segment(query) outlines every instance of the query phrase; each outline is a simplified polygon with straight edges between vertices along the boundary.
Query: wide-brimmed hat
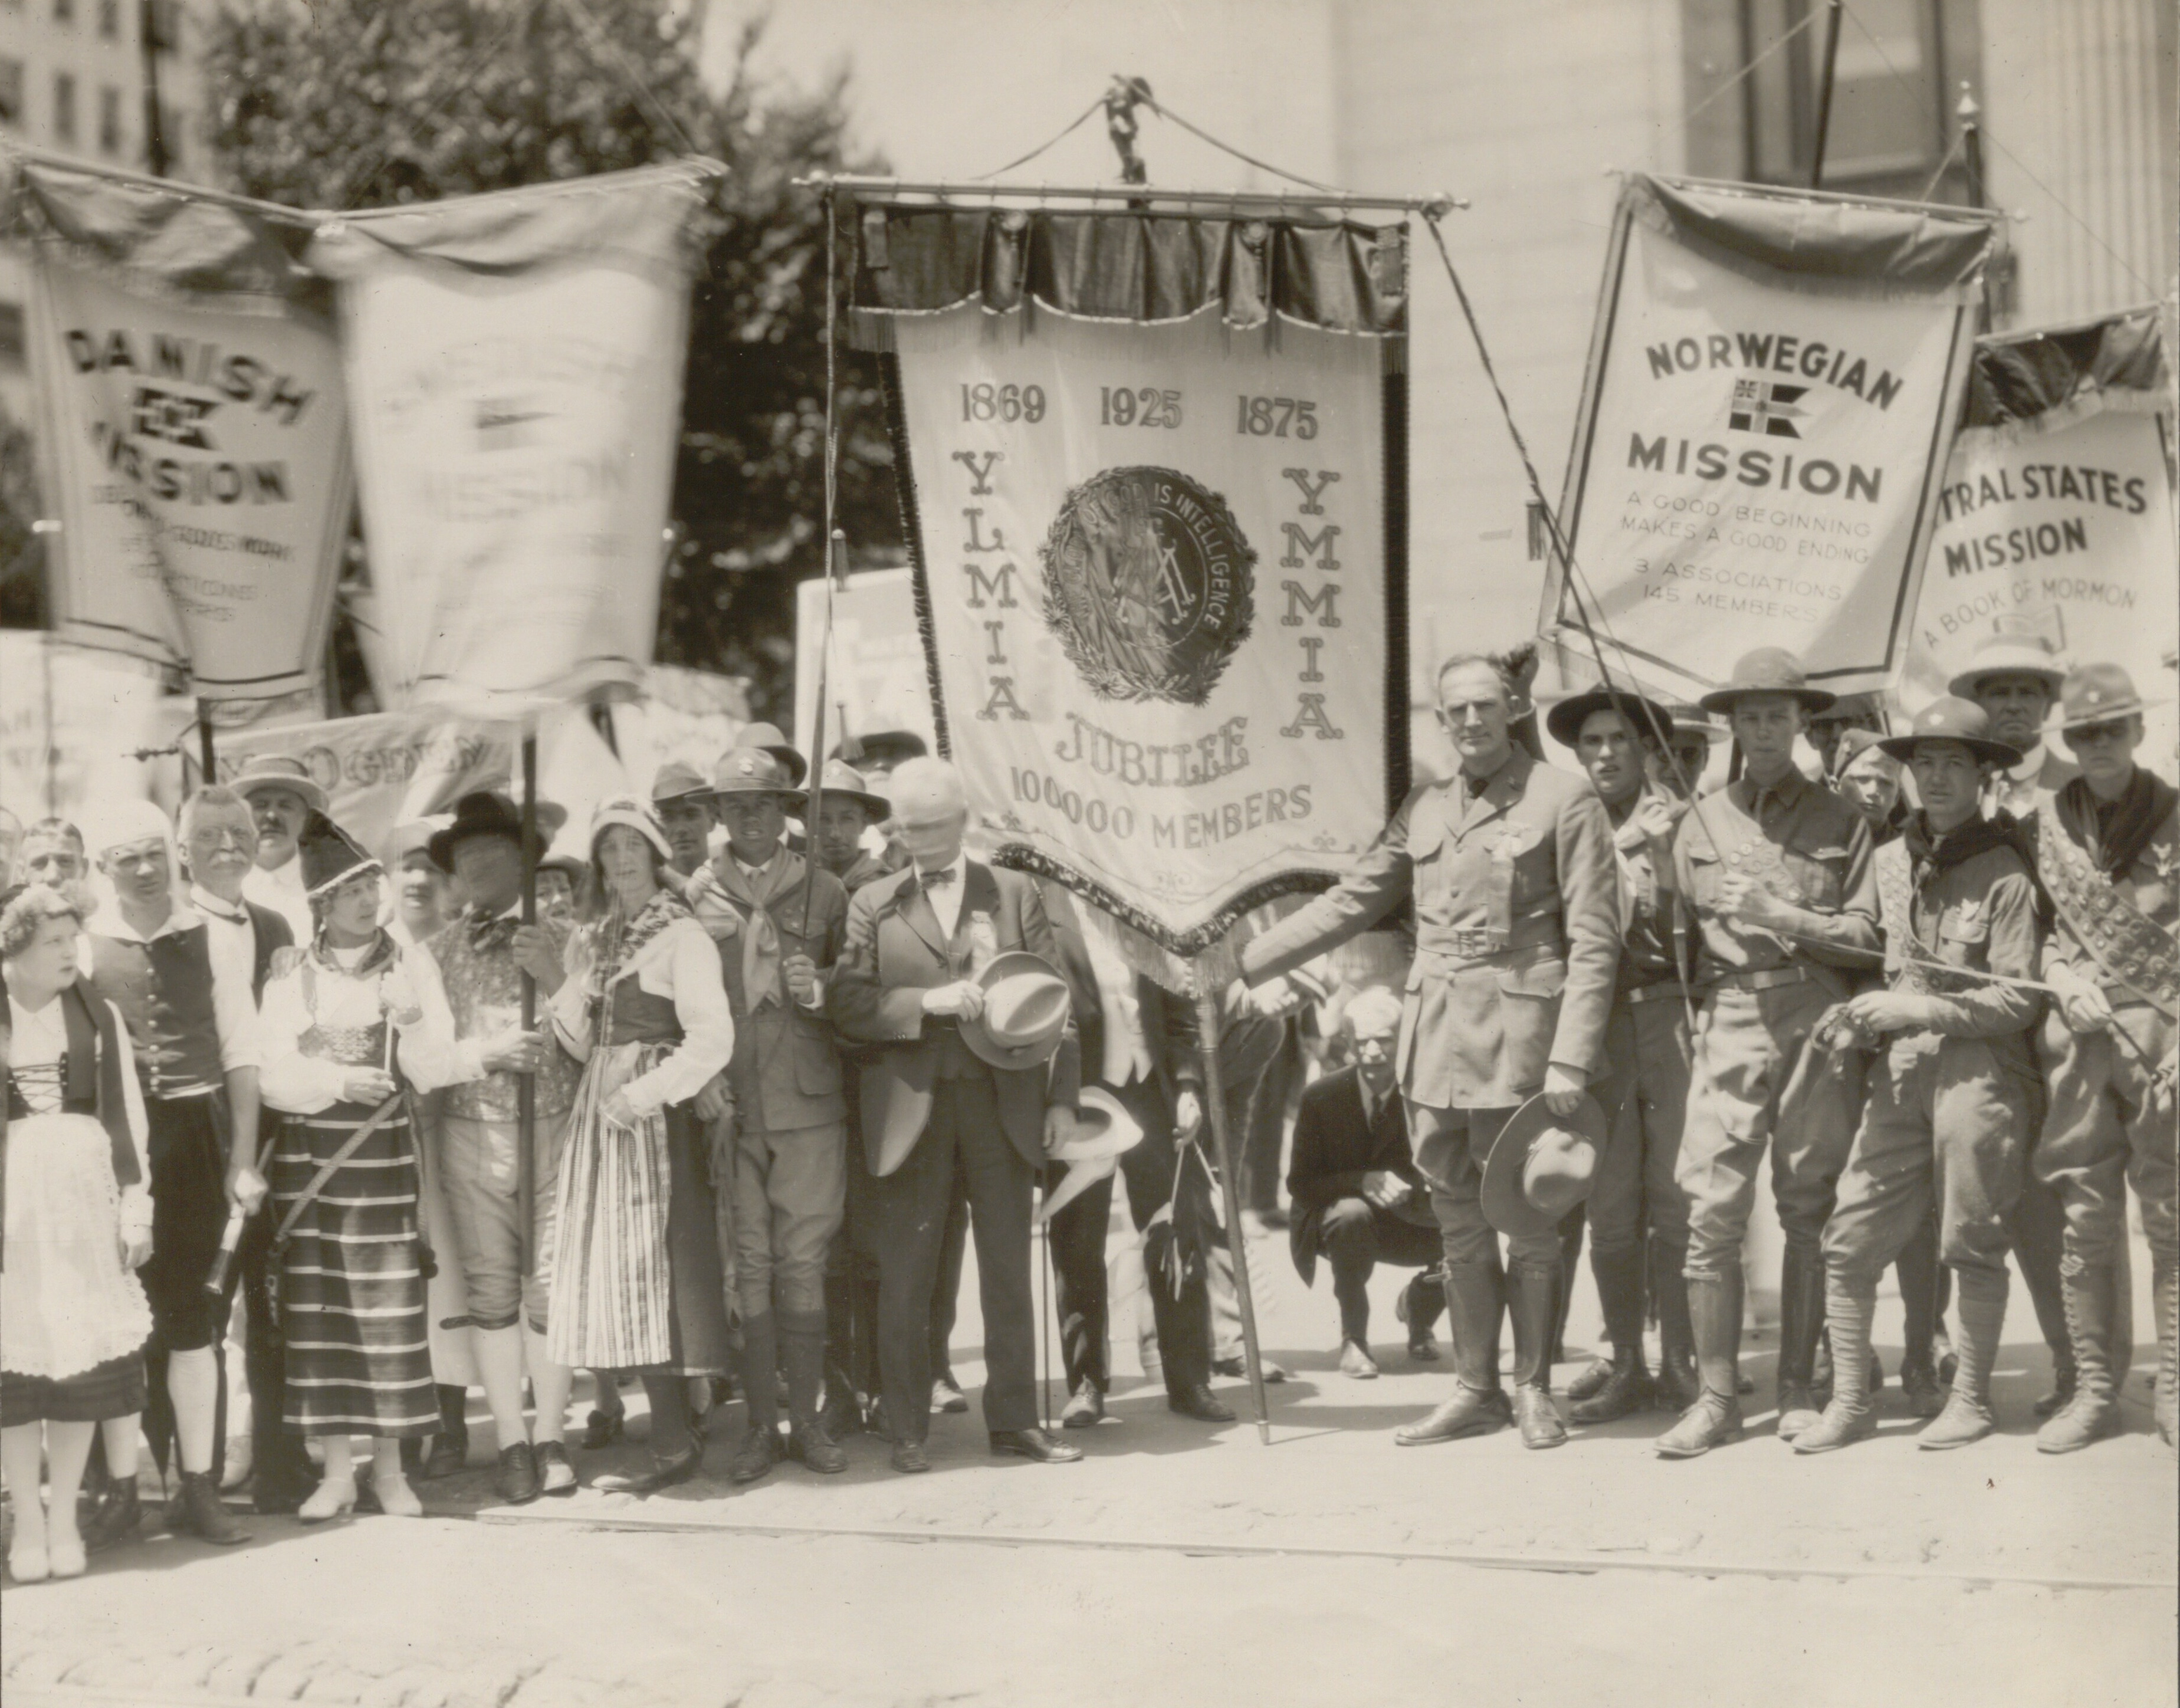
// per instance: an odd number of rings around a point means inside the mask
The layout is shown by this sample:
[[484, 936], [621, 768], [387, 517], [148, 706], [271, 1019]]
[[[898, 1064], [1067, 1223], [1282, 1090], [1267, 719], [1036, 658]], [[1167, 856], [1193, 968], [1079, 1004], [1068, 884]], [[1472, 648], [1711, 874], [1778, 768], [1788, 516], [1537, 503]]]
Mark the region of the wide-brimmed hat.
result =
[[1759, 647], [1742, 656], [1737, 663], [1726, 685], [1701, 697], [1699, 703], [1704, 709], [1729, 714], [1739, 699], [1750, 694], [1784, 694], [1797, 698], [1812, 714], [1830, 707], [1837, 698], [1831, 691], [1809, 687], [1803, 663], [1785, 648]]
[[777, 751], [770, 747], [737, 746], [721, 758], [713, 776], [711, 794], [722, 803], [730, 796], [756, 794], [779, 796], [788, 810], [800, 813], [806, 805], [807, 795], [795, 785], [799, 778], [783, 762]]
[[1990, 736], [1990, 718], [1975, 701], [1950, 695], [1934, 701], [1915, 714], [1907, 732], [1885, 740], [1877, 744], [1886, 752], [1904, 763], [1911, 759], [1918, 743], [1927, 741], [1950, 741], [1967, 746], [1980, 763], [2012, 766], [2022, 758], [2019, 748]]
[[2106, 722], [2142, 713], [2148, 704], [2139, 693], [2128, 672], [2117, 664], [2095, 664], [2078, 667], [2067, 674], [2060, 690], [2060, 708], [2056, 727], [2062, 730]]
[[2014, 635], [1994, 634], [1979, 643], [1966, 668], [1948, 682], [1948, 693], [1962, 698], [1975, 699], [1983, 679], [1996, 675], [2026, 675], [2040, 680], [2049, 697], [2057, 698], [2067, 675], [2067, 668], [2050, 647], [2034, 639]]
[[247, 759], [238, 774], [228, 781], [228, 786], [248, 800], [257, 791], [275, 787], [293, 792], [310, 807], [322, 813], [327, 810], [329, 799], [324, 789], [311, 775], [305, 761], [287, 755], [260, 754]]
[[297, 852], [306, 896], [315, 899], [362, 873], [383, 873], [383, 864], [322, 812], [312, 810], [297, 839]]
[[650, 797], [654, 806], [672, 801], [711, 794], [711, 785], [695, 765], [680, 759], [669, 759], [659, 767], [652, 781]]
[[867, 790], [863, 774], [841, 760], [829, 760], [821, 770], [819, 791], [823, 796], [845, 798], [858, 803], [878, 822], [891, 817], [890, 801]]
[[1732, 733], [1728, 726], [1711, 718], [1702, 707], [1690, 703], [1673, 702], [1665, 708], [1674, 720], [1675, 741], [1685, 736], [1701, 736], [1708, 744], [1730, 740]]
[[1115, 1172], [1120, 1156], [1139, 1143], [1144, 1136], [1142, 1126], [1105, 1087], [1093, 1085], [1080, 1092], [1076, 1121], [1070, 1136], [1048, 1154], [1048, 1160], [1065, 1165], [1067, 1171], [1060, 1183], [1045, 1194], [1035, 1215], [1040, 1226], [1093, 1184]]
[[1599, 687], [1559, 701], [1545, 715], [1546, 729], [1555, 740], [1571, 748], [1574, 747], [1589, 716], [1599, 711], [1617, 711], [1638, 739], [1671, 743], [1675, 734], [1675, 721], [1665, 705], [1632, 691]]
[[1872, 756], [1896, 782], [1902, 763], [1897, 756], [1886, 750], [1884, 745], [1887, 738], [1880, 731], [1857, 726], [1843, 732], [1835, 755], [1832, 776], [1835, 780], [1844, 777], [1849, 769], [1866, 756]]
[[729, 757], [736, 748], [757, 748], [773, 755], [785, 768], [790, 785], [800, 785], [807, 774], [807, 762], [776, 725], [768, 723], [754, 723], [745, 725], [737, 734]]
[[978, 1057], [994, 1067], [1019, 1070], [1039, 1066], [1056, 1053], [1071, 1012], [1071, 988], [1060, 972], [1041, 957], [1027, 950], [1014, 950], [994, 956], [975, 980], [985, 996], [983, 1010], [975, 1019], [962, 1019], [959, 1027], [964, 1043]]
[[[452, 874], [454, 850], [461, 841], [476, 836], [497, 835], [510, 839], [520, 847], [522, 839], [522, 815], [520, 808], [507, 794], [496, 791], [476, 791], [460, 798], [452, 821], [432, 835], [427, 846], [431, 858], [442, 870]], [[539, 844], [548, 844], [568, 818], [564, 808], [542, 799], [535, 804]]]
[[[862, 754], [864, 763], [884, 765], [889, 769], [913, 758], [928, 757], [929, 747], [923, 736], [905, 729], [884, 729], [856, 737], [856, 744]], [[843, 758], [843, 748], [835, 748], [833, 758]]]
[[1594, 1097], [1585, 1092], [1575, 1114], [1564, 1118], [1551, 1114], [1541, 1093], [1528, 1099], [1509, 1118], [1496, 1140], [1484, 1167], [1480, 1204], [1488, 1223], [1498, 1231], [1513, 1237], [1539, 1234], [1554, 1229], [1574, 1206], [1586, 1200], [1592, 1190], [1608, 1130], [1606, 1116]]
[[649, 804], [630, 794], [608, 797], [598, 803], [592, 816], [585, 844], [592, 860], [596, 857], [598, 842], [606, 830], [618, 824], [634, 829], [645, 838], [663, 859], [671, 862], [673, 851], [663, 830]]

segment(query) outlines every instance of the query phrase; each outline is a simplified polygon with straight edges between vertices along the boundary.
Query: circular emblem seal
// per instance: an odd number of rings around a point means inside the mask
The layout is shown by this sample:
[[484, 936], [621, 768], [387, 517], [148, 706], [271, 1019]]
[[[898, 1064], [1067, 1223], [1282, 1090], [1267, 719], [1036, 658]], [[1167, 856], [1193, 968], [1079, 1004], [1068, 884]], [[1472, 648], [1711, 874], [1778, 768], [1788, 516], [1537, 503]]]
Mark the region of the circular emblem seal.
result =
[[1156, 466], [1122, 466], [1101, 471], [1068, 493], [1040, 551], [1045, 572], [1044, 619], [1087, 685], [1099, 698], [1131, 701], [1159, 699], [1196, 707], [1205, 703], [1227, 663], [1251, 629], [1254, 554], [1222, 498], [1184, 474]]

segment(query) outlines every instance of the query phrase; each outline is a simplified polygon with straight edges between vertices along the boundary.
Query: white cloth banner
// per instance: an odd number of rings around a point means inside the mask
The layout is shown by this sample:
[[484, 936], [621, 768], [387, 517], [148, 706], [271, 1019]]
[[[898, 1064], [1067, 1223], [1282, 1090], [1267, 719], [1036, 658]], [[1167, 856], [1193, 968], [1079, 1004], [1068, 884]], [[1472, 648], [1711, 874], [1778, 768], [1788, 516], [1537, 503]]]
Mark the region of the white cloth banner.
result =
[[2163, 420], [2149, 410], [2109, 407], [2040, 432], [2036, 426], [1964, 428], [1957, 438], [1930, 549], [1899, 697], [1909, 714], [1941, 695], [1982, 641], [1998, 630], [2037, 636], [2071, 662], [2114, 662], [2126, 668], [2144, 694], [2163, 702], [2172, 697], [2171, 656], [2180, 643], [2180, 557]]
[[295, 308], [244, 313], [203, 306], [182, 295], [143, 295], [41, 251], [34, 253], [29, 339], [39, 396], [47, 496], [63, 525], [52, 538], [56, 630], [74, 642], [190, 671], [194, 693], [208, 700], [270, 698], [309, 688], [317, 680], [350, 512], [351, 486], [339, 358], [330, 328]]
[[[851, 576], [834, 595], [833, 657], [827, 686], [826, 743], [829, 752], [841, 743], [845, 728], [861, 738], [879, 731], [906, 730], [933, 744], [934, 735], [925, 661], [916, 616], [912, 572], [905, 567], [864, 571]], [[827, 581], [820, 576], [797, 587], [795, 741], [806, 753], [813, 731], [819, 676], [819, 653], [825, 626]]]
[[[678, 237], [695, 201], [686, 173], [545, 191], [531, 208], [496, 197], [413, 216], [354, 218], [322, 231], [311, 258], [338, 279], [366, 524], [385, 657], [397, 699], [484, 708], [508, 698], [575, 697], [608, 686], [636, 691], [652, 654], [685, 359], [688, 277]], [[587, 248], [581, 227], [593, 219], [601, 233]]]
[[168, 739], [160, 717], [159, 679], [156, 670], [116, 658], [107, 649], [89, 650], [61, 642], [45, 631], [0, 629], [0, 802], [26, 824], [50, 814], [78, 820], [91, 802], [148, 797], [154, 770], [135, 752], [164, 747]]
[[1843, 290], [1829, 277], [1801, 289], [1790, 276], [1724, 265], [1621, 206], [1561, 515], [1579, 576], [1571, 592], [1556, 576], [1549, 587], [1543, 620], [1566, 633], [1599, 623], [1620, 646], [1631, 672], [1687, 698], [1718, 684], [1741, 655], [1759, 647], [1783, 647], [1801, 658], [1814, 680], [1841, 693], [1884, 687], [1901, 658], [1920, 544], [1930, 526], [1948, 426], [1957, 418], [1974, 332], [1967, 291]]
[[[1283, 322], [1261, 330], [1231, 330], [1214, 306], [1181, 320], [1148, 323], [1079, 319], [1043, 306], [997, 316], [973, 303], [894, 319], [943, 736], [997, 849], [1060, 873], [1178, 954], [1203, 949], [1248, 899], [1333, 877], [1379, 833], [1389, 812], [1384, 341]], [[1406, 659], [1393, 701], [1405, 705]]]

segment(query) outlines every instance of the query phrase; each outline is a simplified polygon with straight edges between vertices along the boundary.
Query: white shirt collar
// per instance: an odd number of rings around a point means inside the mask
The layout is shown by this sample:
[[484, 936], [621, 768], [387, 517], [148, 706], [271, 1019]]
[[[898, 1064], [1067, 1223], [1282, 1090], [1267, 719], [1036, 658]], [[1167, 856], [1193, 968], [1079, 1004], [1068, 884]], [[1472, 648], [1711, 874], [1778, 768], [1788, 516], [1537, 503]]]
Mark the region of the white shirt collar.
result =
[[[966, 868], [968, 862], [968, 857], [965, 850], [961, 853], [946, 867], [939, 869], [953, 873], [955, 883], [958, 885], [966, 882]], [[917, 868], [917, 872], [919, 886], [923, 883], [922, 868]]]
[[2040, 773], [2045, 761], [2045, 745], [2040, 737], [2036, 744], [2024, 751], [2021, 761], [2005, 774], [2014, 781], [2027, 782], [2034, 780]]
[[236, 924], [248, 925], [250, 920], [246, 905], [240, 901], [228, 903], [208, 891], [201, 884], [192, 884], [188, 894], [188, 905], [204, 915]]
[[204, 917], [184, 901], [176, 901], [168, 917], [149, 938], [144, 937], [124, 916], [118, 901], [107, 903], [94, 917], [86, 928], [97, 934], [124, 941], [147, 942], [204, 924]]

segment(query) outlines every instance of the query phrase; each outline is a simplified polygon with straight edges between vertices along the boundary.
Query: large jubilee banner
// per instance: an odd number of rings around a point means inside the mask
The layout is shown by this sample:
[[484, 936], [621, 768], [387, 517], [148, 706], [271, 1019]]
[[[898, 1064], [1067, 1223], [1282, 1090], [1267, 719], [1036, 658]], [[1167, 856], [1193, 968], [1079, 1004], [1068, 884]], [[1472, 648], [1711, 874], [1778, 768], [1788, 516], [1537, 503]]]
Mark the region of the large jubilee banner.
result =
[[1249, 906], [1286, 891], [1322, 887], [1379, 832], [1407, 782], [1402, 385], [1404, 230], [1344, 224], [895, 208], [862, 212], [857, 288], [862, 330], [887, 351], [933, 708], [944, 749], [961, 766], [999, 861], [1051, 873], [1178, 955], [1205, 949]]
[[351, 499], [347, 422], [328, 291], [298, 263], [311, 227], [305, 216], [36, 161], [18, 166], [8, 225], [29, 238], [31, 286], [26, 331], [40, 411], [46, 493], [63, 526], [48, 542], [57, 631], [72, 641], [189, 671], [195, 695], [206, 700], [268, 699], [309, 688], [318, 676]]
[[695, 163], [338, 219], [322, 228], [310, 259], [338, 281], [366, 532], [392, 689], [401, 700], [471, 704], [639, 687], [654, 645], [659, 575], [678, 438], [691, 252], [686, 231], [707, 166]]
[[1561, 515], [1576, 571], [1555, 565], [1540, 619], [1549, 633], [1598, 625], [1620, 645], [1632, 671], [1660, 688], [1692, 696], [1722, 680], [1738, 655], [1761, 645], [1789, 648], [1824, 685], [1841, 692], [1881, 688], [1896, 665], [1968, 369], [1976, 296], [1996, 229], [1974, 213], [1634, 177], [1627, 179], [1617, 210]]
[[2180, 638], [2180, 570], [2171, 466], [2172, 383], [2155, 309], [2147, 308], [2080, 326], [2022, 332], [1979, 339], [1964, 424], [1956, 438], [1929, 551], [1900, 693], [1910, 713], [1935, 697], [1995, 630], [2037, 636], [2072, 662], [2118, 662], [2149, 696], [2168, 701], [2172, 692], [2169, 659]]

